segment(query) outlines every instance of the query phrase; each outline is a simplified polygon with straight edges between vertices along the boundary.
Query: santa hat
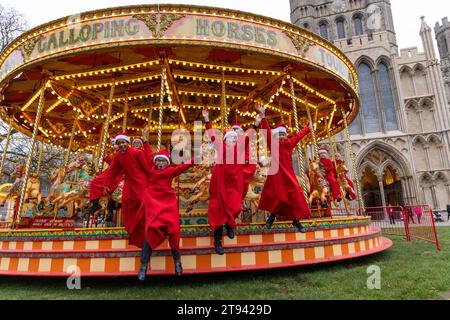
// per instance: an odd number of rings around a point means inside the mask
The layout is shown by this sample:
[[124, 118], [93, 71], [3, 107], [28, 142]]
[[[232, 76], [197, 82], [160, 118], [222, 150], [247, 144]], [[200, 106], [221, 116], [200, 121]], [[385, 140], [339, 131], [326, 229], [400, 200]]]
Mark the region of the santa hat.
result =
[[141, 142], [139, 143], [143, 144], [143, 142], [141, 138], [136, 138], [133, 140], [133, 144], [136, 142]]
[[113, 145], [116, 141], [116, 139], [115, 138], [111, 138], [110, 140]]
[[320, 154], [328, 155], [328, 150], [324, 148], [320, 148], [318, 152]]
[[277, 125], [272, 131], [272, 135], [274, 135], [278, 133], [283, 133], [287, 134], [288, 132], [287, 133], [287, 128], [285, 124], [281, 123]]
[[128, 142], [129, 143], [131, 143], [131, 139], [128, 137], [127, 133], [123, 132], [121, 132], [117, 134], [115, 138], [114, 138], [116, 142], [119, 140], [124, 140]]
[[234, 130], [239, 130], [237, 129], [243, 130], [242, 126], [238, 123], [234, 123], [236, 124], [232, 126], [233, 131]]
[[170, 155], [168, 151], [167, 150], [163, 150], [159, 152], [154, 156], [154, 160], [152, 161], [156, 162], [157, 159], [164, 159], [168, 161], [169, 164], [170, 162]]
[[237, 133], [233, 130], [232, 129], [228, 129], [224, 132], [224, 136], [223, 140], [225, 141], [228, 137], [233, 137], [231, 136], [237, 137]]

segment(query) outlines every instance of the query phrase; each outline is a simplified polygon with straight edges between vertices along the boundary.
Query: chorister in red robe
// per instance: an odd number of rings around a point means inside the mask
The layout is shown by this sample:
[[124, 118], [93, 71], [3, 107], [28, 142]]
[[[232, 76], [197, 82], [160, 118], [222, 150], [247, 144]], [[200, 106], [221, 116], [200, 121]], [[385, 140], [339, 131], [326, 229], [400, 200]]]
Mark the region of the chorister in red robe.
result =
[[336, 169], [334, 164], [332, 160], [327, 157], [328, 153], [327, 149], [323, 148], [322, 148], [320, 149], [319, 150], [319, 154], [321, 158], [320, 161], [322, 163], [325, 173], [325, 178], [328, 182], [330, 186], [331, 192], [333, 196], [333, 199], [336, 200], [342, 199], [341, 187], [340, 186], [337, 179]]
[[237, 228], [235, 220], [240, 215], [244, 183], [244, 170], [245, 164], [243, 160], [239, 161], [238, 156], [238, 144], [231, 146], [219, 139], [215, 134], [211, 124], [207, 122], [206, 126], [207, 132], [213, 142], [219, 156], [217, 162], [212, 171], [212, 175], [210, 183], [210, 200], [208, 212], [209, 222], [213, 232], [221, 228], [227, 223], [232, 230]]
[[[152, 250], [154, 250], [162, 244], [168, 237], [170, 246], [172, 250], [179, 250], [180, 234], [180, 220], [177, 196], [172, 186], [172, 180], [186, 171], [194, 165], [193, 160], [188, 163], [175, 166], [169, 166], [164, 169], [158, 169], [152, 161], [151, 167], [151, 173], [149, 181], [149, 191], [151, 207], [146, 216], [146, 239]], [[170, 156], [168, 152], [164, 150], [156, 154], [154, 161], [158, 158], [166, 159], [170, 164]]]
[[292, 158], [294, 150], [297, 145], [310, 131], [309, 127], [304, 129], [293, 137], [288, 139], [277, 141], [280, 143], [272, 145], [272, 134], [269, 123], [266, 119], [261, 122], [261, 128], [267, 131], [267, 146], [270, 148], [272, 156], [272, 166], [263, 189], [259, 205], [259, 209], [271, 213], [284, 220], [298, 220], [311, 218], [311, 214], [308, 203], [298, 182], [294, 171]]
[[[122, 193], [122, 214], [124, 224], [129, 236], [128, 239], [130, 245], [134, 245], [142, 248], [145, 234], [145, 216], [150, 207], [150, 195], [146, 192], [151, 174], [150, 164], [144, 151], [129, 147], [125, 151], [121, 150], [117, 151], [110, 166], [105, 178], [106, 186], [111, 190], [113, 186], [111, 181], [115, 181], [120, 177], [125, 176], [125, 181]], [[121, 139], [128, 139], [127, 142], [131, 140], [124, 134], [119, 134], [116, 138], [117, 141]]]

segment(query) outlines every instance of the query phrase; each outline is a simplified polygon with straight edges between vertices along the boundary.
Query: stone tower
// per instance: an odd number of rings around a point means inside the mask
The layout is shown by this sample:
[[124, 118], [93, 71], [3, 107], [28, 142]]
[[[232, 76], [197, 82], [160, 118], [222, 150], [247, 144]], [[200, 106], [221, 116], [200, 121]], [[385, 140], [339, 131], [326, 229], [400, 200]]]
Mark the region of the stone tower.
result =
[[442, 26], [437, 22], [434, 29], [439, 51], [441, 62], [441, 69], [443, 74], [446, 91], [447, 98], [450, 104], [450, 24], [447, 17], [442, 19]]
[[[444, 82], [437, 61], [430, 28], [423, 19], [417, 29], [418, 41], [422, 41], [425, 51], [420, 53], [417, 47], [398, 49], [390, 0], [291, 0], [291, 21], [301, 27], [306, 28], [331, 42], [345, 53], [354, 64], [358, 72], [361, 105], [359, 115], [350, 126], [351, 147], [347, 143], [343, 132], [336, 137], [338, 149], [348, 164], [350, 160], [350, 152], [354, 154], [356, 161], [357, 177], [361, 182], [364, 200], [367, 207], [413, 204], [427, 204], [436, 209], [444, 209], [450, 201], [450, 114], [445, 93]], [[445, 21], [443, 27], [439, 26], [439, 36], [450, 41], [450, 25]], [[450, 54], [445, 50], [448, 67]], [[327, 148], [328, 140], [321, 143]]]

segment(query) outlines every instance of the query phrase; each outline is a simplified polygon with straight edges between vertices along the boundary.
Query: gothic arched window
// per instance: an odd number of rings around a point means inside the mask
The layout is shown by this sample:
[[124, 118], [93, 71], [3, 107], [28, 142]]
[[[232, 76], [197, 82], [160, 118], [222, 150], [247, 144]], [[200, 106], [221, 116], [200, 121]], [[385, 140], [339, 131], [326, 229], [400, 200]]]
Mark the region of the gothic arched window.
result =
[[328, 40], [329, 40], [328, 28], [328, 24], [325, 22], [321, 22], [319, 26], [320, 32], [320, 36], [325, 39]]
[[345, 22], [343, 18], [339, 18], [336, 22], [337, 30], [338, 39], [346, 39]]
[[391, 79], [389, 73], [388, 67], [383, 63], [378, 64], [379, 73], [379, 77], [381, 93], [381, 99], [385, 114], [386, 120], [386, 127], [387, 131], [393, 131], [398, 130], [398, 126], [394, 102]]
[[362, 35], [364, 33], [363, 28], [362, 18], [360, 16], [356, 16], [353, 21], [354, 21], [354, 25], [355, 35]]
[[379, 115], [376, 98], [376, 93], [372, 71], [370, 67], [365, 63], [361, 63], [358, 68], [358, 76], [359, 80], [360, 92], [362, 111], [361, 115], [363, 116], [364, 120], [364, 125], [366, 133], [375, 133], [381, 131], [380, 126]]

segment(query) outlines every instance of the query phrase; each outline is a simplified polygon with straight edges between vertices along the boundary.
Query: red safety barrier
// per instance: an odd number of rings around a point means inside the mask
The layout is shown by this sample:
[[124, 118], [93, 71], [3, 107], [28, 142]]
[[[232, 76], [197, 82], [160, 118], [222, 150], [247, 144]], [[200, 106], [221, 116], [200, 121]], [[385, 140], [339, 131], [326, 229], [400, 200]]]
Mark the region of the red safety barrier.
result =
[[387, 235], [400, 236], [404, 237], [408, 240], [407, 226], [404, 221], [403, 216], [403, 207], [397, 206], [390, 206], [386, 207], [367, 207], [364, 215], [370, 216], [372, 221], [372, 225], [373, 225], [381, 229], [383, 233]]
[[333, 208], [331, 211], [332, 218], [333, 217], [346, 217], [363, 216], [363, 215], [359, 209], [360, 208]]
[[429, 242], [436, 244], [438, 251], [441, 251], [438, 238], [433, 212], [429, 205], [416, 205], [412, 206], [403, 206], [403, 218], [405, 222], [407, 234], [408, 234], [408, 242], [413, 238]]

